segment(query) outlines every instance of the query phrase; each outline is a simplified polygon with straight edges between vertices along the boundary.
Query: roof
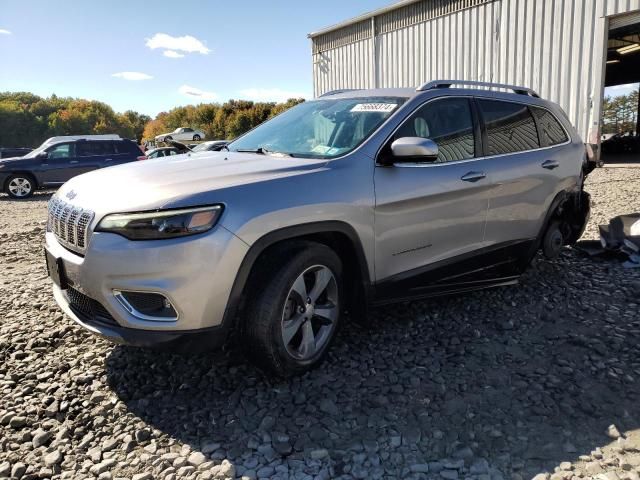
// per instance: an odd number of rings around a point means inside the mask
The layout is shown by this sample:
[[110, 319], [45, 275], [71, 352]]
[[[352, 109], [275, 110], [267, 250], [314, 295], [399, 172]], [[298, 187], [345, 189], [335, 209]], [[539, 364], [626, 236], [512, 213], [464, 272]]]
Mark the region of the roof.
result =
[[418, 92], [415, 88], [377, 88], [375, 89], [358, 89], [346, 90], [334, 93], [328, 92], [316, 99], [350, 98], [369, 97], [383, 96], [390, 97], [399, 97], [410, 98], [422, 92]]
[[329, 26], [317, 31], [308, 34], [308, 38], [312, 38], [341, 28], [361, 21], [366, 20], [410, 4], [415, 3], [421, 0], [400, 0], [386, 7], [371, 11], [333, 25]]

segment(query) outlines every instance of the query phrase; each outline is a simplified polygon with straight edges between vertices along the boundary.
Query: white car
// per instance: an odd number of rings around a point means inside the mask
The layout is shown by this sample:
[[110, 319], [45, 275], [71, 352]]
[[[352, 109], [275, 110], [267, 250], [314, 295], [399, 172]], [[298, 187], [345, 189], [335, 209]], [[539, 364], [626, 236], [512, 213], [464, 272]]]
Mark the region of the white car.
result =
[[202, 131], [186, 127], [181, 127], [169, 133], [161, 134], [155, 137], [156, 142], [163, 142], [167, 140], [176, 140], [199, 141], [205, 139], [205, 135]]

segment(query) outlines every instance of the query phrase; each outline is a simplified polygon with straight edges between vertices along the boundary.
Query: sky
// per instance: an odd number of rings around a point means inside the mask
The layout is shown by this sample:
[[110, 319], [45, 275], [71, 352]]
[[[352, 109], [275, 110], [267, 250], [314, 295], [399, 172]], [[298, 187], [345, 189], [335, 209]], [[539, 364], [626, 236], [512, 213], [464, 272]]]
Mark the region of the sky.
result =
[[612, 87], [605, 87], [605, 96], [609, 96], [614, 97], [618, 96], [627, 95], [634, 91], [638, 91], [639, 87], [639, 83], [632, 84], [620, 85]]
[[233, 99], [264, 101], [283, 101], [291, 97], [312, 97], [312, 77], [311, 46], [306, 34], [363, 13], [391, 4], [394, 0], [324, 0], [312, 3], [299, 0], [198, 0], [107, 0], [0, 0], [0, 91], [27, 91], [42, 96], [59, 95], [99, 100], [107, 103], [120, 112], [130, 109], [153, 116], [175, 106]]

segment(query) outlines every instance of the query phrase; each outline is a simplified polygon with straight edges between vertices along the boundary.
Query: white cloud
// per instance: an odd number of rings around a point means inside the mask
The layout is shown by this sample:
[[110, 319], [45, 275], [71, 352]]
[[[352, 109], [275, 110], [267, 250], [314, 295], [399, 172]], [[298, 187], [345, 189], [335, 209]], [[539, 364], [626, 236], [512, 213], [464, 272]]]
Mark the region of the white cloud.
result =
[[211, 52], [211, 50], [205, 46], [203, 42], [192, 36], [188, 35], [176, 37], [163, 33], [156, 33], [153, 37], [146, 39], [146, 46], [153, 50], [154, 49], [163, 49], [168, 51], [207, 54]]
[[277, 88], [247, 88], [239, 91], [241, 98], [245, 100], [263, 101], [268, 102], [268, 101], [283, 102], [291, 98], [306, 98], [310, 95], [304, 92], [296, 91], [284, 90]]
[[12, 33], [12, 32], [6, 29], [0, 29], [0, 34], [5, 35], [11, 35]]
[[183, 58], [185, 55], [178, 52], [174, 50], [166, 50], [162, 53], [165, 57], [174, 58]]
[[217, 93], [204, 91], [194, 87], [186, 85], [182, 85], [178, 90], [178, 92], [184, 95], [199, 98], [205, 100], [214, 100], [218, 98]]
[[139, 72], [119, 72], [112, 74], [112, 77], [122, 78], [121, 79], [134, 81], [147, 80], [154, 78], [147, 74]]

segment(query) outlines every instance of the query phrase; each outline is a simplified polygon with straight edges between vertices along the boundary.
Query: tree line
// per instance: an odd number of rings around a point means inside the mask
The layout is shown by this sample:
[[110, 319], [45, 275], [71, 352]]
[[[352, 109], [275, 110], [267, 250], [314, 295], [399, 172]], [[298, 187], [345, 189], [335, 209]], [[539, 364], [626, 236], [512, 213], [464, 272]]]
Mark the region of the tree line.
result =
[[637, 90], [626, 95], [614, 97], [605, 97], [603, 107], [603, 120], [602, 133], [623, 133], [636, 131], [637, 118], [639, 105], [639, 93]]
[[231, 140], [251, 129], [272, 117], [304, 101], [304, 99], [290, 99], [284, 103], [266, 102], [256, 102], [241, 100], [230, 100], [222, 104], [214, 103], [183, 106], [158, 114], [155, 119], [147, 123], [143, 135], [143, 140], [153, 140], [156, 135], [172, 131], [179, 127], [187, 126], [200, 129], [205, 133], [207, 139], [224, 140]]
[[122, 138], [141, 139], [146, 124], [151, 121], [150, 117], [131, 110], [118, 114], [108, 105], [102, 102], [73, 98], [52, 96], [45, 98], [26, 92], [0, 92], [0, 147], [36, 147], [49, 137], [61, 135], [102, 134], [119, 134]]
[[208, 139], [232, 139], [274, 116], [305, 100], [291, 99], [284, 103], [231, 100], [222, 104], [217, 103], [183, 106], [158, 114], [155, 119], [131, 110], [119, 114], [104, 102], [74, 98], [52, 96], [45, 98], [26, 92], [0, 92], [0, 147], [36, 147], [49, 137], [61, 135], [104, 134], [115, 134], [138, 141], [153, 140], [156, 135], [169, 132], [179, 127], [188, 127], [202, 129]]

